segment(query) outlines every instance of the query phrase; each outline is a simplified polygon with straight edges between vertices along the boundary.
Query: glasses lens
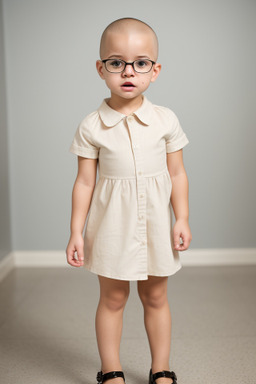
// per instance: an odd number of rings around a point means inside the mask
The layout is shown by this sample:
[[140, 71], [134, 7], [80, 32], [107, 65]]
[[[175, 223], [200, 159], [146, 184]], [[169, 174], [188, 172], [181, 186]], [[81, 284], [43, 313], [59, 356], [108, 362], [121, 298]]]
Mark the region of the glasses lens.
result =
[[110, 72], [119, 73], [117, 72], [122, 72], [124, 68], [125, 64], [123, 61], [116, 59], [112, 59], [114, 60], [110, 60], [106, 61], [106, 69]]
[[149, 60], [145, 59], [141, 59], [134, 62], [134, 67], [137, 72], [142, 73], [146, 73], [150, 71], [153, 65], [153, 63]]

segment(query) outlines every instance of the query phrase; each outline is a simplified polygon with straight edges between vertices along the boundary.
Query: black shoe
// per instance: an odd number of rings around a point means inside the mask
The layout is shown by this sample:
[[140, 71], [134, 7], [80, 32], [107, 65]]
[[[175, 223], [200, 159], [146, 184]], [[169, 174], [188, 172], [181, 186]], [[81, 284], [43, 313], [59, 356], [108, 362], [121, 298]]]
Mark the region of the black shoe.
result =
[[165, 377], [170, 378], [173, 380], [173, 384], [177, 384], [177, 379], [176, 374], [172, 371], [163, 371], [152, 374], [152, 369], [150, 369], [149, 376], [149, 384], [157, 384], [155, 380], [156, 380], [161, 377]]
[[106, 381], [110, 379], [121, 377], [123, 378], [123, 379], [125, 383], [125, 379], [124, 374], [122, 371], [114, 371], [103, 374], [102, 370], [97, 373], [97, 378], [96, 376], [97, 382], [98, 384], [102, 384]]

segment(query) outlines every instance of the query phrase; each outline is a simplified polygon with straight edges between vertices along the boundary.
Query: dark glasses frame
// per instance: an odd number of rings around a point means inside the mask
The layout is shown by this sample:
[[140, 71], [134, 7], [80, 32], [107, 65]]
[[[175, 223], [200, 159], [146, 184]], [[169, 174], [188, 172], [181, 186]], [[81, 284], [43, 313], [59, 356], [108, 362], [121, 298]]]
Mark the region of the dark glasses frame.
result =
[[[117, 59], [116, 60], [121, 62], [124, 63], [124, 68], [122, 70], [118, 71], [110, 71], [107, 67], [106, 63], [109, 61], [114, 61], [115, 59], [105, 59], [100, 61], [102, 61], [105, 65], [106, 70], [111, 73], [123, 73], [121, 72], [125, 71], [127, 65], [132, 65], [134, 71], [138, 73], [146, 73], [150, 72], [153, 67], [154, 64], [156, 64], [156, 62], [149, 59], [138, 59], [132, 62], [127, 62], [123, 60], [119, 59]], [[143, 60], [146, 61], [153, 63], [152, 64], [151, 68], [147, 71], [139, 71], [135, 69], [134, 63], [136, 62], [143, 61]]]

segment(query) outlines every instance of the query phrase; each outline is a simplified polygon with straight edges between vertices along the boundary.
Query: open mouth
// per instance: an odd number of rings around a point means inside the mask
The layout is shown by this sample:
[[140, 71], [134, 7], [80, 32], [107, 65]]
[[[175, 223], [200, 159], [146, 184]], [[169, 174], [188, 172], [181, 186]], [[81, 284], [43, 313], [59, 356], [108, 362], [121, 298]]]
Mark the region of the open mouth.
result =
[[127, 87], [125, 88], [132, 87], [136, 87], [132, 84], [133, 83], [127, 82], [123, 84], [122, 87]]

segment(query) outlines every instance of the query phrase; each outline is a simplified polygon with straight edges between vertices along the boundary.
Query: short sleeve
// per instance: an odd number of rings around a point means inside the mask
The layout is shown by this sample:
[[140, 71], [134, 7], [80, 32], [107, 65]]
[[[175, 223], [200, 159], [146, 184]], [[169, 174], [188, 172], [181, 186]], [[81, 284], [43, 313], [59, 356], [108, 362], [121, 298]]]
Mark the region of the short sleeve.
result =
[[166, 136], [166, 152], [169, 153], [177, 151], [181, 149], [189, 143], [189, 141], [181, 126], [179, 121], [176, 115], [169, 108], [168, 111], [168, 116], [169, 120], [168, 133]]
[[79, 125], [77, 129], [71, 145], [69, 151], [77, 155], [82, 157], [95, 159], [99, 157], [99, 149], [94, 141], [92, 137], [92, 131], [93, 127], [88, 124], [86, 117]]

